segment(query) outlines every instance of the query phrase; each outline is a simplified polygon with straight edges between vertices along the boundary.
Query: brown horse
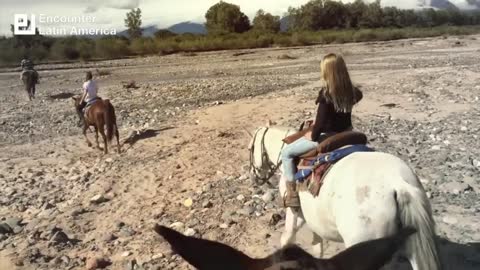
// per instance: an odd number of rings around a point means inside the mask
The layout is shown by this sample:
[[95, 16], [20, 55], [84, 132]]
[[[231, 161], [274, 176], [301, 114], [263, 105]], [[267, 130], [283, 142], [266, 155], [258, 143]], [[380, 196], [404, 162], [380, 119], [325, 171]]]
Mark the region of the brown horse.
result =
[[397, 234], [392, 236], [364, 242], [354, 245], [348, 248], [330, 259], [319, 259], [315, 258], [298, 246], [288, 246], [283, 248], [264, 258], [254, 259], [235, 249], [222, 243], [186, 236], [173, 230], [163, 226], [155, 225], [154, 230], [159, 234], [171, 245], [173, 250], [193, 266], [199, 270], [288, 270], [378, 270], [391, 260], [393, 256], [404, 244], [406, 240], [411, 234], [415, 233], [415, 229], [409, 228], [402, 228]]
[[[104, 141], [104, 153], [107, 154], [108, 152], [108, 144], [113, 138], [114, 133], [117, 141], [118, 152], [120, 153], [121, 149], [119, 141], [119, 134], [116, 122], [116, 118], [115, 111], [113, 106], [108, 99], [104, 100], [100, 99], [88, 107], [84, 118], [83, 133], [87, 142], [88, 146], [91, 147], [92, 145], [87, 136], [87, 131], [90, 126], [94, 127], [96, 134], [96, 140], [97, 148], [101, 149], [99, 145], [98, 135], [99, 131]], [[75, 109], [77, 109], [81, 101], [79, 96], [75, 96], [71, 98], [74, 100]], [[105, 125], [106, 127], [106, 135], [105, 132]]]

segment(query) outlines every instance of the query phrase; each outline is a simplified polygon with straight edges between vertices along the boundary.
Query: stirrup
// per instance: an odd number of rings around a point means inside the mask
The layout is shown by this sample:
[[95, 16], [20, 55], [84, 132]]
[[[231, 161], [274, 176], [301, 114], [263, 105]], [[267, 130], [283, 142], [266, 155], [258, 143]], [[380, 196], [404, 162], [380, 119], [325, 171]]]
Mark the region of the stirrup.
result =
[[286, 190], [282, 197], [281, 195], [282, 203], [282, 207], [285, 208], [291, 208], [295, 210], [299, 209], [301, 208], [301, 204], [300, 199], [298, 195], [298, 194], [297, 192], [298, 202], [298, 206], [287, 206], [286, 201], [287, 194]]

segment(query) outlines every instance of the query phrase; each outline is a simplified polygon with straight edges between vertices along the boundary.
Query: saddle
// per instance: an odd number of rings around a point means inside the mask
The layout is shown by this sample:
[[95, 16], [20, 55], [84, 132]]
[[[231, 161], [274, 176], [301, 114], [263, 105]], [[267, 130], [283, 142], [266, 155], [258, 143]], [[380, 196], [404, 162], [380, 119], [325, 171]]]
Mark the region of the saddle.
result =
[[99, 97], [97, 97], [93, 99], [87, 102], [87, 103], [83, 109], [83, 112], [86, 117], [88, 114], [88, 112], [92, 105], [96, 103], [97, 101], [101, 101], [102, 99]]
[[353, 153], [358, 152], [369, 152], [374, 150], [366, 145], [368, 141], [366, 135], [360, 132], [352, 131], [346, 131], [344, 132], [338, 133], [327, 138], [319, 144], [317, 148], [301, 156], [297, 168], [297, 173], [295, 176], [300, 191], [309, 190], [314, 197], [318, 196], [320, 190], [323, 183], [324, 178], [328, 172], [336, 162]]

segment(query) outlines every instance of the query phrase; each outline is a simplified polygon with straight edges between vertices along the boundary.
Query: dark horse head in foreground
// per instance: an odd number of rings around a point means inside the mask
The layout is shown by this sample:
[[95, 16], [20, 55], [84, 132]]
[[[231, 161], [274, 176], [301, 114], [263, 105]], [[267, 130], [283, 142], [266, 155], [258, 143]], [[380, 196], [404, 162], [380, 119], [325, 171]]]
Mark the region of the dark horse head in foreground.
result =
[[[90, 105], [86, 113], [84, 118], [83, 133], [87, 142], [88, 146], [91, 147], [92, 145], [87, 136], [87, 131], [90, 126], [94, 127], [96, 134], [96, 144], [98, 149], [100, 149], [98, 138], [100, 133], [104, 141], [104, 153], [107, 154], [108, 152], [108, 143], [112, 141], [114, 134], [117, 142], [118, 152], [120, 153], [119, 133], [117, 128], [115, 111], [113, 106], [108, 99], [102, 100], [101, 99]], [[73, 99], [75, 108], [79, 107], [81, 97], [75, 96], [71, 98]], [[106, 134], [105, 131], [105, 126], [106, 128]]]
[[193, 266], [200, 270], [296, 270], [378, 270], [384, 265], [389, 262], [397, 250], [401, 248], [408, 237], [415, 232], [415, 229], [409, 228], [405, 228], [401, 230], [397, 234], [390, 237], [382, 238], [365, 242], [352, 246], [335, 256], [329, 259], [319, 259], [315, 258], [298, 246], [290, 246], [283, 248], [264, 258], [252, 258], [237, 250], [231, 247], [221, 243], [192, 237], [188, 237], [164, 226], [156, 225], [153, 229], [164, 238], [172, 247], [172, 249]]

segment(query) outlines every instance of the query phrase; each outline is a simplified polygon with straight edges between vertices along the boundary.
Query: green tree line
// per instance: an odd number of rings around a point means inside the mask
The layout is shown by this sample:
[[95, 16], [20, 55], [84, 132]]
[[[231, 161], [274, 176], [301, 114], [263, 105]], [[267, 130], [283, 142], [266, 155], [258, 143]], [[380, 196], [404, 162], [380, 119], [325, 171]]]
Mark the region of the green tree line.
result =
[[[36, 61], [51, 61], [105, 59], [139, 55], [172, 53], [185, 51], [190, 52], [226, 49], [236, 49], [278, 46], [292, 46], [324, 43], [368, 41], [455, 34], [466, 34], [479, 33], [480, 17], [480, 11], [461, 11], [455, 8], [443, 10], [428, 9], [420, 10], [404, 10], [393, 7], [382, 7], [379, 0], [372, 3], [366, 3], [361, 0], [348, 3], [330, 0], [312, 0], [304, 5], [295, 8], [291, 7], [283, 18], [259, 9], [252, 21], [242, 12], [240, 6], [221, 1], [209, 8], [205, 14], [207, 35], [197, 35], [189, 34], [177, 35], [165, 29], [157, 31], [153, 37], [142, 37], [141, 20], [141, 9], [134, 9], [127, 13], [124, 22], [129, 36], [110, 36], [93, 39], [84, 37], [48, 37], [39, 35], [27, 36], [0, 37], [0, 65], [18, 63], [23, 56], [27, 55]], [[281, 32], [282, 25], [288, 31]]]

